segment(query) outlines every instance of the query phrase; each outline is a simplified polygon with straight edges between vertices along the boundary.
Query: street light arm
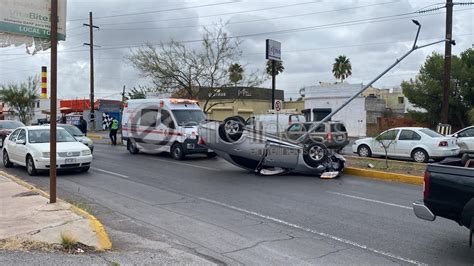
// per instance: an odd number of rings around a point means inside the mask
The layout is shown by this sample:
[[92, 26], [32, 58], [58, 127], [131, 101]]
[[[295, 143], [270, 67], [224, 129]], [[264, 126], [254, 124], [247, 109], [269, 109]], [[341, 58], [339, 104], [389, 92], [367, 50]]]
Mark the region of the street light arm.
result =
[[352, 101], [356, 98], [374, 83], [393, 68], [414, 51], [418, 49], [433, 45], [444, 42], [451, 41], [447, 39], [441, 40], [419, 46], [416, 45], [417, 40], [421, 27], [418, 21], [414, 20], [413, 22], [418, 26], [418, 28], [413, 47], [409, 51], [399, 58], [391, 65], [370, 82], [354, 95], [339, 107], [321, 120], [319, 123], [314, 124], [307, 132], [296, 140], [298, 142], [304, 142], [313, 131], [322, 123], [326, 122], [342, 109], [348, 105]]

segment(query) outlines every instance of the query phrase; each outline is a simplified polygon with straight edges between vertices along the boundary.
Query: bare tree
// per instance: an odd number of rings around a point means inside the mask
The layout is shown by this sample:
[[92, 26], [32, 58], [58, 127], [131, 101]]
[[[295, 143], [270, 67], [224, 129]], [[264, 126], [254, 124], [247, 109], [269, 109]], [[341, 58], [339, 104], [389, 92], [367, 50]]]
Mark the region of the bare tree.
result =
[[377, 136], [375, 139], [382, 147], [383, 148], [385, 153], [385, 157], [386, 169], [390, 168], [389, 167], [388, 162], [388, 151], [390, 147], [395, 141], [397, 134], [397, 130], [389, 130], [391, 131], [387, 131]]
[[[207, 113], [216, 103], [208, 103], [223, 88], [238, 85], [251, 87], [260, 85], [265, 79], [264, 74], [258, 75], [258, 71], [244, 75], [243, 78], [236, 83], [231, 81], [229, 77], [229, 69], [230, 65], [237, 62], [242, 53], [240, 49], [241, 42], [239, 39], [228, 36], [224, 29], [225, 24], [220, 24], [210, 29], [205, 27], [203, 29], [202, 44], [200, 49], [193, 49], [186, 46], [182, 43], [174, 41], [167, 43], [161, 43], [156, 47], [149, 44], [132, 52], [128, 57], [133, 66], [140, 71], [142, 75], [151, 79], [159, 93], [177, 95], [193, 99], [197, 99], [200, 91], [205, 88], [207, 92], [204, 98], [200, 99], [204, 104], [203, 109]], [[217, 104], [223, 104], [223, 102]]]

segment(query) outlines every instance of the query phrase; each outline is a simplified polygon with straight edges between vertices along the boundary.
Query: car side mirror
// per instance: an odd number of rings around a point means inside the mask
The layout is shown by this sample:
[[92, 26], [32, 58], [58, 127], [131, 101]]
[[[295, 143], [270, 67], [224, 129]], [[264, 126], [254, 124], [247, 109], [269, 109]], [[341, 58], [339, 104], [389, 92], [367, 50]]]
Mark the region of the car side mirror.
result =
[[458, 138], [459, 137], [458, 134], [453, 134], [454, 139], [455, 138]]
[[26, 140], [22, 139], [18, 140], [17, 139], [15, 143], [18, 144], [22, 144], [22, 145], [26, 144]]

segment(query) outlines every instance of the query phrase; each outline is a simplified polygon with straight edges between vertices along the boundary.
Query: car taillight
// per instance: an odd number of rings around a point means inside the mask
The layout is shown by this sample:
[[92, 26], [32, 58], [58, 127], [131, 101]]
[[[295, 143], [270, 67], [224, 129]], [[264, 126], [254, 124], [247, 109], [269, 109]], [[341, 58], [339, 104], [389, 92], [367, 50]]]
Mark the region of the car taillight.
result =
[[448, 146], [448, 142], [446, 141], [442, 141], [438, 143], [440, 144], [437, 146], [441, 147], [445, 147]]
[[327, 141], [332, 141], [333, 137], [331, 132], [330, 132], [326, 134], [326, 137]]
[[205, 142], [203, 138], [202, 137], [201, 135], [199, 138], [198, 144], [201, 145], [205, 145]]
[[423, 194], [424, 199], [427, 199], [429, 195], [430, 189], [429, 183], [430, 179], [430, 173], [426, 170], [425, 169], [424, 177]]

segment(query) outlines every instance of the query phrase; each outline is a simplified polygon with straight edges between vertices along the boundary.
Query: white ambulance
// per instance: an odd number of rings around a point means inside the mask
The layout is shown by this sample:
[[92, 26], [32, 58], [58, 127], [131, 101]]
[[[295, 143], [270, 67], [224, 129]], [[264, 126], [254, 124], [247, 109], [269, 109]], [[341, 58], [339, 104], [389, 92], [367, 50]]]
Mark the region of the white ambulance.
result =
[[188, 154], [194, 154], [198, 153], [205, 154], [209, 157], [213, 157], [217, 154], [203, 146], [198, 144], [198, 133], [197, 135], [198, 124], [206, 119], [206, 116], [195, 100], [179, 99], [160, 99], [153, 98], [149, 99], [133, 99], [128, 101], [124, 106], [122, 122], [122, 134], [123, 142], [131, 154], [136, 154], [140, 151], [147, 153], [152, 153], [169, 152], [174, 159], [181, 160]]

